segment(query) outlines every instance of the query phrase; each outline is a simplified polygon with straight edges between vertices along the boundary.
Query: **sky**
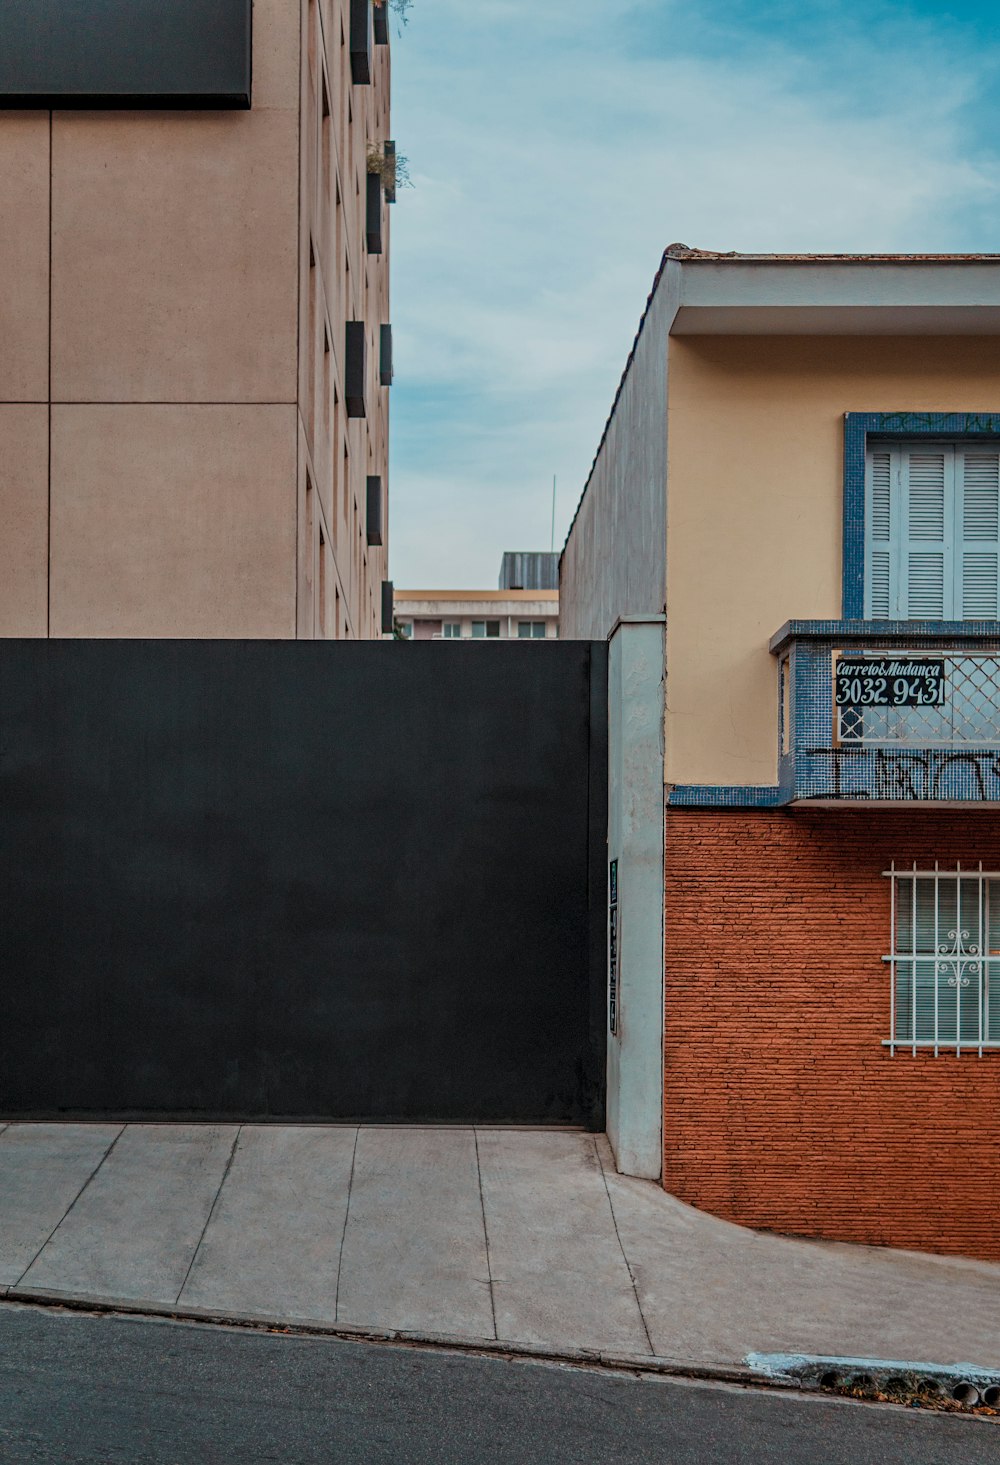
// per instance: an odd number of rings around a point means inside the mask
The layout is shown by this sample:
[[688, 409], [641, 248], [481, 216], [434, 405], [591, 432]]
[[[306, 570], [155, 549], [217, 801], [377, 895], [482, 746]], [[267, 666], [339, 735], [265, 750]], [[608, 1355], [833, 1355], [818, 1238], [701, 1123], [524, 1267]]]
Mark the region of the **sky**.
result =
[[412, 0], [406, 26], [393, 22], [393, 135], [413, 179], [391, 211], [391, 276], [395, 379], [391, 394], [390, 573], [398, 589], [495, 587], [503, 550], [550, 548], [553, 476], [557, 477], [555, 547], [562, 548], [662, 253], [669, 243], [738, 251], [1000, 251], [1000, 35], [987, 0], [676, 0]]

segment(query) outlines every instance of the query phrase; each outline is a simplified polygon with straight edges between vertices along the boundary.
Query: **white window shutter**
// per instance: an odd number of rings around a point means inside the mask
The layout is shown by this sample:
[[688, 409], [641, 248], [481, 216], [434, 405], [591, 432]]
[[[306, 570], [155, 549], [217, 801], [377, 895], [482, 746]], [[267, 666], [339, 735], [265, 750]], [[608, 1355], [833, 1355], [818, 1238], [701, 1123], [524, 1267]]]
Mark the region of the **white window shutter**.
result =
[[900, 485], [904, 522], [904, 538], [899, 591], [896, 614], [902, 619], [944, 619], [952, 614], [953, 565], [954, 479], [954, 449], [947, 445], [932, 446], [903, 450], [900, 455]]
[[997, 619], [1000, 612], [1000, 451], [968, 447], [957, 451], [961, 504], [957, 571], [961, 589], [959, 614], [962, 619]]
[[974, 442], [928, 443], [873, 444], [867, 455], [865, 616], [873, 619], [1000, 620], [1000, 448]]
[[888, 448], [877, 448], [871, 453], [870, 464], [869, 516], [868, 535], [869, 547], [867, 585], [867, 616], [876, 619], [890, 619], [893, 594], [892, 573], [892, 454]]

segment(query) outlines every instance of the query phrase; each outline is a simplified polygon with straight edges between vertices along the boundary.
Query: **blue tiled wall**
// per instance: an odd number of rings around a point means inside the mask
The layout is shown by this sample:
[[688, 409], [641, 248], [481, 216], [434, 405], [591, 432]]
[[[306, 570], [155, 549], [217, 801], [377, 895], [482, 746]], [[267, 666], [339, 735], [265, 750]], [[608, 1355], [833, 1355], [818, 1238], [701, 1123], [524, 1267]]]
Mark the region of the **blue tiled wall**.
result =
[[1000, 435], [1000, 413], [959, 413], [895, 412], [891, 413], [849, 413], [845, 415], [843, 518], [843, 579], [842, 612], [845, 619], [861, 618], [864, 613], [865, 493], [865, 456], [868, 435], [876, 435], [882, 438], [911, 438], [926, 435], [972, 438], [991, 438]]

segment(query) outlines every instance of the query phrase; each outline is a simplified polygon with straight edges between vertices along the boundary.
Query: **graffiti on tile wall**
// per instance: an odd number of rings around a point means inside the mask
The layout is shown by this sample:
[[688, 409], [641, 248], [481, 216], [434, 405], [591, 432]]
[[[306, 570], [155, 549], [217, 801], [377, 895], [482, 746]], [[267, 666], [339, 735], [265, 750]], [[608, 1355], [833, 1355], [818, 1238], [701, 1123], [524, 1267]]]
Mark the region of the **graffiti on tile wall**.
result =
[[976, 751], [927, 750], [916, 752], [881, 748], [807, 748], [808, 767], [799, 774], [800, 797], [804, 794], [803, 784], [809, 787], [804, 796], [851, 800], [1000, 802], [1000, 750]]
[[[914, 412], [875, 414], [875, 430], [887, 432], [930, 431], [941, 430], [941, 414]], [[969, 433], [1000, 433], [1000, 415], [991, 413], [948, 415], [948, 430]]]

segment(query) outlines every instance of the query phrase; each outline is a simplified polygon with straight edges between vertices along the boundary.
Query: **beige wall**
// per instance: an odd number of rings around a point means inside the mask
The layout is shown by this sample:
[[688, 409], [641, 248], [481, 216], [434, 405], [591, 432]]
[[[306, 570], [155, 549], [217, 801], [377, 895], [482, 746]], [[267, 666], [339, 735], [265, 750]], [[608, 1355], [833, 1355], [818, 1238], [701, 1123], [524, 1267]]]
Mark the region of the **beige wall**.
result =
[[9, 636], [46, 636], [48, 619], [48, 407], [41, 404], [1, 404], [0, 411], [0, 517], [3, 527], [0, 537], [0, 622]]
[[[249, 112], [0, 112], [0, 497], [5, 519], [0, 635], [220, 636], [377, 635], [386, 550], [371, 554], [363, 536], [366, 475], [387, 476], [387, 390], [376, 385], [378, 325], [388, 320], [388, 226], [383, 257], [370, 261], [363, 245], [366, 144], [387, 136], [389, 96], [389, 48], [372, 46], [373, 85], [352, 85], [348, 57], [348, 0], [254, 0], [253, 107]], [[346, 317], [369, 321], [369, 416], [350, 425], [335, 408]], [[310, 241], [321, 278], [311, 339], [299, 327], [309, 308]], [[315, 84], [321, 63], [327, 69], [330, 118], [323, 124]], [[326, 338], [332, 346], [325, 368], [314, 347]], [[330, 603], [323, 615], [315, 603], [321, 585]], [[306, 507], [310, 483], [320, 506]]]
[[994, 338], [705, 337], [671, 337], [669, 350], [667, 560], [667, 782], [690, 784], [774, 784], [777, 776], [776, 669], [767, 647], [770, 636], [789, 618], [840, 618], [841, 606], [843, 418], [846, 411], [1000, 411], [1000, 351]]
[[47, 113], [0, 113], [0, 403], [46, 400], [48, 393], [48, 354], [49, 118]]
[[59, 405], [52, 408], [52, 480], [50, 630], [52, 636], [116, 637], [121, 636], [290, 638], [295, 629], [295, 462], [294, 405]]
[[294, 105], [245, 113], [54, 113], [52, 143], [52, 396], [58, 402], [269, 402], [294, 400], [296, 347], [296, 259], [298, 194], [294, 173], [299, 119]]
[[48, 619], [48, 459], [49, 119], [47, 113], [0, 113], [0, 512], [4, 528], [0, 537], [0, 628], [6, 635], [46, 636]]

